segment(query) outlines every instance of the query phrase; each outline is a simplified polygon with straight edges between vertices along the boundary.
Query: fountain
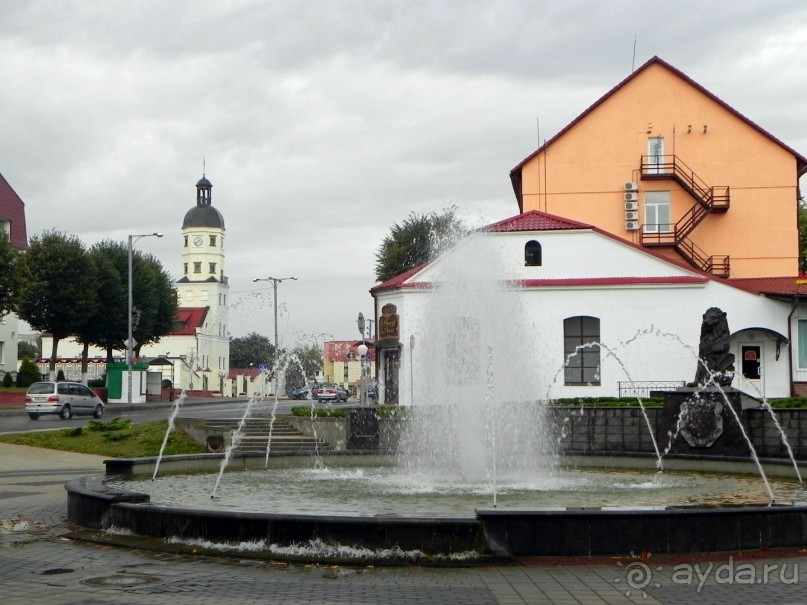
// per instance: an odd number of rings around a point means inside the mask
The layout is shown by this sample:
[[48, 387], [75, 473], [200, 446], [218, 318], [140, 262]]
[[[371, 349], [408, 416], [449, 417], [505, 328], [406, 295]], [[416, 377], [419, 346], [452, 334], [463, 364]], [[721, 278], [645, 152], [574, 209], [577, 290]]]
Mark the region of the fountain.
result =
[[[108, 461], [106, 478], [90, 477], [68, 484], [68, 517], [74, 523], [123, 538], [130, 534], [157, 537], [194, 548], [213, 547], [259, 552], [271, 557], [386, 562], [486, 560], [493, 556], [585, 555], [625, 555], [631, 552], [675, 553], [805, 546], [807, 505], [789, 503], [807, 499], [801, 484], [787, 479], [792, 470], [784, 461], [752, 461], [757, 456], [711, 456], [676, 454], [669, 442], [662, 475], [658, 475], [660, 451], [651, 430], [644, 448], [577, 450], [582, 413], [549, 407], [537, 400], [558, 377], [553, 368], [532, 361], [543, 359], [534, 328], [520, 323], [522, 297], [512, 295], [515, 285], [496, 283], [501, 272], [496, 256], [475, 251], [471, 242], [460, 259], [447, 254], [436, 263], [437, 287], [423, 298], [429, 305], [428, 320], [416, 328], [418, 344], [414, 405], [402, 410], [404, 418], [378, 419], [379, 430], [371, 449], [351, 449], [310, 457], [269, 452], [255, 456], [236, 454], [170, 457], [162, 460], [163, 476], [152, 481], [138, 480], [154, 468], [154, 460]], [[643, 408], [637, 427], [670, 420]], [[716, 367], [705, 364], [705, 382], [716, 383], [714, 393], [724, 394], [728, 387], [715, 381]], [[590, 342], [610, 355], [617, 357], [619, 348]], [[677, 422], [655, 435], [676, 433]], [[219, 468], [211, 500], [212, 469]]]

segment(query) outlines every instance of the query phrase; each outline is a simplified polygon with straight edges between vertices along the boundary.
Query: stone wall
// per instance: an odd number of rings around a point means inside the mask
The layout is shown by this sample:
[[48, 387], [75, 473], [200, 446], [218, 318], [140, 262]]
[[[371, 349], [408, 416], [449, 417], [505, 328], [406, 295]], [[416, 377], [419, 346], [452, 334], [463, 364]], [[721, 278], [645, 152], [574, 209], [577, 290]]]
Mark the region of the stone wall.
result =
[[[647, 424], [640, 408], [612, 407], [553, 408], [548, 408], [548, 418], [557, 428], [549, 433], [557, 435], [557, 448], [560, 453], [593, 453], [597, 452], [614, 453], [655, 453]], [[759, 457], [780, 458], [788, 455], [779, 431], [769, 413], [760, 409], [749, 409], [744, 411], [749, 429], [749, 436]], [[777, 409], [773, 411], [782, 426], [795, 457], [799, 459], [807, 459], [807, 409]], [[659, 427], [663, 408], [645, 408], [649, 423], [661, 449], [668, 441], [667, 435], [661, 435]], [[709, 448], [704, 448], [693, 453], [709, 455]]]

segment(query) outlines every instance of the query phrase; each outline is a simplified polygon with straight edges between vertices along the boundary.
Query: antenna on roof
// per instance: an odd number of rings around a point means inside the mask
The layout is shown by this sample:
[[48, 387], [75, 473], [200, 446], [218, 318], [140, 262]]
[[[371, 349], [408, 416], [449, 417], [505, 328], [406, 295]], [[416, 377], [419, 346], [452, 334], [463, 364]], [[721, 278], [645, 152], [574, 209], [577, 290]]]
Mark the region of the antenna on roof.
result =
[[206, 171], [206, 159], [204, 155], [203, 157], [203, 177], [205, 177]]
[[635, 68], [636, 47], [637, 40], [637, 36], [635, 33], [634, 40], [633, 50], [632, 65], [631, 72], [632, 74]]

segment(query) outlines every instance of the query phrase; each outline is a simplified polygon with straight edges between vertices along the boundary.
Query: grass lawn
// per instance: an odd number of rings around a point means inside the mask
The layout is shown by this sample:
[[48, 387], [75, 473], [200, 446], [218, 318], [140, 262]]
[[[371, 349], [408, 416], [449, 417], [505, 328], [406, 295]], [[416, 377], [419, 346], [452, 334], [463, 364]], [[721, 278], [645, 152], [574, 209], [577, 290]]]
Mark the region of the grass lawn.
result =
[[[154, 456], [158, 455], [167, 427], [167, 420], [134, 425], [130, 419], [117, 418], [107, 422], [92, 420], [84, 427], [76, 427], [42, 432], [0, 435], [0, 442], [52, 449], [99, 455], [117, 458], [130, 458]], [[169, 437], [164, 454], [168, 455], [183, 454], [204, 453], [204, 447], [181, 431], [173, 431]]]

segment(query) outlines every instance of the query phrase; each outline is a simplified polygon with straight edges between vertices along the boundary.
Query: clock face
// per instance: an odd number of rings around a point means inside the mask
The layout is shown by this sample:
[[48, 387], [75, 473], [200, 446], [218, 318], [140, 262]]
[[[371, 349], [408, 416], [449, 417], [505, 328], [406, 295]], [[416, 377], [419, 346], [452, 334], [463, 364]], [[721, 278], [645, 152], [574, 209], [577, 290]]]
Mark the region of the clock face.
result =
[[195, 236], [192, 242], [195, 247], [200, 247], [202, 246], [204, 241], [202, 237], [200, 236]]

